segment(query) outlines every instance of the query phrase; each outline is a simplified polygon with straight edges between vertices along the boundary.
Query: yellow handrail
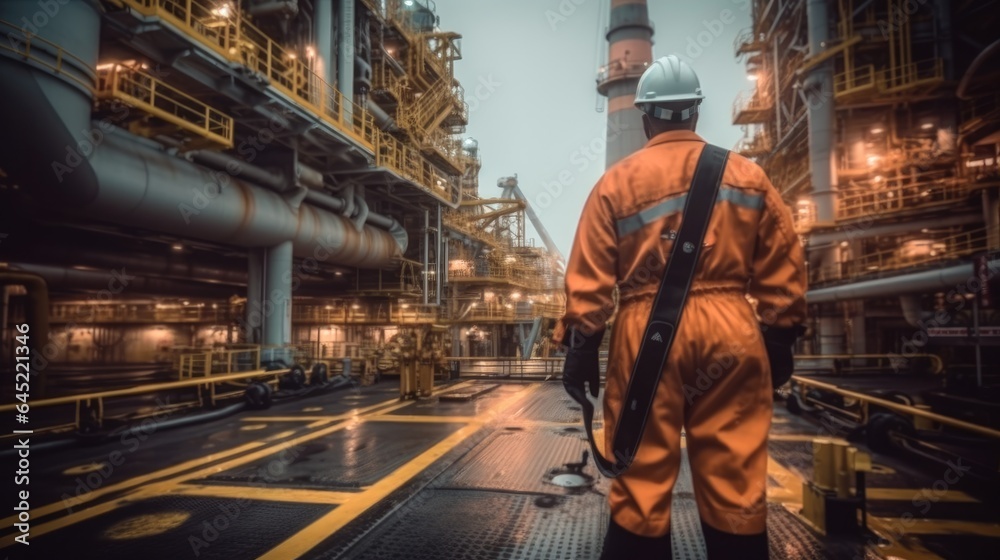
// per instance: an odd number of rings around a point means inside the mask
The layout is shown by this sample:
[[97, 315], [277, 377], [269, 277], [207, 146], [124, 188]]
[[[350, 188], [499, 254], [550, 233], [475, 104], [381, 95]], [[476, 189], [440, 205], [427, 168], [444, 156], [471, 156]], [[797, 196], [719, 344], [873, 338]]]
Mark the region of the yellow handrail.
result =
[[[15, 53], [36, 64], [56, 74], [71, 80], [88, 91], [94, 91], [94, 81], [84, 81], [72, 72], [68, 72], [66, 68], [66, 60], [76, 62], [76, 71], [84, 72], [91, 67], [86, 61], [70, 53], [60, 46], [52, 42], [25, 31], [14, 24], [0, 19], [0, 28], [6, 28], [5, 38], [0, 43], [0, 49]], [[52, 59], [51, 63], [38, 53], [43, 53]]]
[[202, 0], [120, 0], [141, 14], [166, 20], [226, 59], [243, 65], [267, 79], [272, 87], [320, 117], [324, 121], [344, 133], [375, 154], [377, 163], [414, 182], [424, 190], [450, 201], [455, 185], [448, 181], [417, 151], [398, 146], [398, 140], [378, 131], [370, 114], [312, 71], [307, 61], [294, 52], [280, 45], [244, 18], [238, 9], [227, 3], [209, 3]]
[[98, 68], [97, 97], [102, 99], [115, 98], [186, 130], [197, 134], [221, 146], [228, 148], [233, 147], [233, 119], [227, 115], [137, 69], [114, 64]]

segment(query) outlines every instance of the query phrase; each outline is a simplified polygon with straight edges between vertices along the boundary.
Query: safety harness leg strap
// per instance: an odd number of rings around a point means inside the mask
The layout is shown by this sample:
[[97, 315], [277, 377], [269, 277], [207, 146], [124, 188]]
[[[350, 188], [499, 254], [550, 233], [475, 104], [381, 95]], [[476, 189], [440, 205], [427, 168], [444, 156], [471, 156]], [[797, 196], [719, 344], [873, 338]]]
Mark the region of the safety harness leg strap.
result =
[[612, 449], [615, 461], [607, 460], [600, 451], [594, 438], [592, 425], [595, 407], [583, 391], [570, 393], [572, 397], [581, 405], [587, 434], [598, 470], [606, 476], [614, 478], [625, 472], [634, 460], [680, 320], [701, 252], [703, 242], [718, 194], [729, 151], [707, 143], [699, 158], [684, 208], [682, 222], [670, 254], [631, 375], [614, 436]]

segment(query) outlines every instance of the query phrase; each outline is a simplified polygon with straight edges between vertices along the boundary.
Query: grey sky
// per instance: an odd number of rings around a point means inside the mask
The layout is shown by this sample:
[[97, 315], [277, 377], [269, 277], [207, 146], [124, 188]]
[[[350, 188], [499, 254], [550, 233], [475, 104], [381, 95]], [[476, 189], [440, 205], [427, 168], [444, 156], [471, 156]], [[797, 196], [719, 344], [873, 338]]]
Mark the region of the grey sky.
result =
[[[568, 256], [583, 202], [604, 170], [603, 142], [607, 114], [594, 109], [605, 104], [595, 91], [596, 70], [606, 59], [607, 44], [604, 36], [609, 0], [508, 0], [501, 2], [478, 0], [435, 0], [442, 29], [462, 33], [463, 59], [456, 64], [456, 75], [465, 88], [471, 112], [467, 135], [478, 139], [483, 163], [480, 181], [483, 196], [497, 196], [496, 179], [517, 173], [521, 186], [564, 255]], [[733, 53], [733, 38], [750, 25], [749, 0], [706, 0], [696, 3], [677, 0], [649, 0], [650, 14], [655, 26], [654, 57], [675, 53], [694, 65], [706, 96], [697, 131], [711, 142], [730, 149], [742, 135], [740, 128], [731, 124], [731, 106], [739, 91], [753, 87]], [[549, 205], [543, 193], [547, 184], [550, 192], [557, 192], [560, 173], [568, 171], [573, 179]], [[723, 23], [723, 10], [730, 10], [729, 23]]]

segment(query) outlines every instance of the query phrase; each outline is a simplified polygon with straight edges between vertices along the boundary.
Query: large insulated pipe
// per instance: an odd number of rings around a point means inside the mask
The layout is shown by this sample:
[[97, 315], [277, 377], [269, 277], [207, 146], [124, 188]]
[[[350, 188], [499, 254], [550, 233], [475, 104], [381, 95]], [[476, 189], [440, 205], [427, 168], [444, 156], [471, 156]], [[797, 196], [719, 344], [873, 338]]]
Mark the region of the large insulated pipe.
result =
[[[95, 2], [79, 1], [53, 4], [58, 11], [52, 18], [39, 8], [39, 2], [32, 0], [0, 1], [0, 20], [20, 26], [16, 31], [5, 26], [3, 40], [13, 51], [0, 48], [0, 87], [5, 133], [0, 135], [0, 164], [12, 182], [33, 190], [40, 189], [51, 193], [70, 206], [89, 203], [96, 197], [98, 188], [96, 173], [86, 160], [104, 133], [99, 129], [92, 129], [90, 120], [92, 97], [90, 90], [82, 85], [95, 83], [95, 69], [98, 58], [100, 19]], [[17, 53], [28, 51], [28, 39], [31, 35], [56, 43], [74, 56], [62, 56], [50, 45], [34, 39], [30, 44], [33, 60], [26, 60]], [[54, 73], [42, 65], [61, 68], [62, 75]], [[10, 95], [15, 87], [19, 95]]]
[[333, 2], [328, 0], [315, 2], [314, 31], [319, 67], [318, 73], [327, 84], [335, 84], [334, 62], [336, 58], [333, 42]]
[[[975, 293], [980, 282], [972, 264], [962, 264], [947, 268], [852, 283], [846, 285], [810, 290], [806, 296], [808, 304], [812, 304], [886, 297], [896, 297], [902, 294], [909, 294], [933, 291], [954, 291], [959, 294]], [[992, 275], [1000, 274], [1000, 258], [988, 262]]]
[[[835, 202], [833, 188], [835, 183], [834, 150], [835, 116], [832, 86], [833, 71], [832, 62], [828, 60], [813, 67], [804, 81], [802, 91], [807, 106], [809, 159], [812, 190], [811, 195], [816, 208], [816, 217], [818, 222], [829, 224], [835, 220]], [[827, 47], [829, 28], [828, 0], [807, 0], [806, 8], [809, 51], [809, 57], [819, 56]], [[818, 319], [817, 324], [820, 354], [836, 354], [845, 351], [845, 346], [841, 342], [844, 329], [839, 316], [831, 314], [830, 310], [825, 310]], [[831, 248], [819, 249], [820, 267], [834, 266], [835, 251]]]
[[28, 365], [29, 375], [34, 374], [37, 382], [31, 387], [32, 393], [42, 397], [45, 393], [46, 387], [45, 365], [47, 361], [44, 351], [49, 339], [49, 288], [44, 278], [37, 274], [27, 271], [0, 270], [0, 291], [11, 285], [19, 285], [24, 287], [27, 293], [27, 304], [25, 308], [25, 319], [29, 329], [27, 333], [23, 333], [14, 328], [14, 336], [22, 336], [27, 335], [27, 344], [30, 358]]
[[608, 66], [599, 74], [597, 88], [599, 93], [608, 98], [608, 112], [606, 142], [606, 167], [610, 167], [618, 161], [643, 147], [647, 140], [642, 126], [641, 112], [635, 108], [633, 103], [639, 78], [652, 59], [652, 46], [653, 28], [649, 20], [646, 0], [611, 0], [609, 25], [606, 37], [609, 44]]
[[269, 312], [264, 314], [263, 331], [263, 345], [268, 346], [285, 346], [291, 342], [292, 284], [292, 273], [293, 251], [292, 242], [288, 241], [269, 248], [265, 252], [264, 272], [265, 276], [265, 296], [268, 301]]
[[[358, 233], [346, 218], [313, 208], [295, 209], [292, 200], [221, 172], [212, 172], [151, 146], [149, 142], [113, 127], [89, 123], [90, 101], [74, 82], [45, 70], [35, 70], [21, 57], [11, 58], [0, 49], [0, 99], [0, 118], [19, 134], [1, 135], [0, 165], [7, 173], [10, 181], [29, 187], [32, 193], [39, 193], [46, 203], [64, 205], [90, 219], [240, 247], [271, 247], [292, 239], [294, 254], [334, 264], [371, 268], [390, 265], [401, 254], [396, 234], [369, 227]], [[48, 40], [64, 44], [89, 65], [96, 64], [100, 22], [90, 2], [70, 2], [37, 33]], [[0, 19], [19, 22], [37, 12], [37, 2], [0, 2]], [[79, 151], [89, 153], [89, 158], [77, 157]], [[33, 44], [33, 54], [45, 49]]]
[[[873, 237], [915, 232], [927, 228], [934, 229], [958, 226], [981, 222], [983, 216], [979, 214], [969, 213], [942, 217], [938, 217], [916, 222], [905, 222], [875, 225], [864, 223], [842, 226], [836, 230], [809, 234], [808, 241], [811, 248], [818, 248], [819, 246], [854, 240], [864, 239]], [[871, 223], [875, 223], [874, 218]]]
[[[364, 221], [369, 225], [386, 230], [391, 234], [399, 247], [401, 253], [405, 253], [408, 246], [408, 234], [401, 224], [394, 218], [368, 211]], [[309, 190], [306, 195], [305, 200], [311, 204], [337, 213], [341, 212], [347, 206], [344, 199], [314, 190]]]
[[[814, 66], [809, 72], [802, 87], [808, 104], [809, 146], [809, 157], [812, 186], [812, 195], [816, 208], [817, 220], [823, 223], [830, 223], [834, 222], [835, 204], [833, 187], [836, 183], [834, 159], [835, 111], [832, 85], [833, 75], [832, 62], [828, 60]], [[816, 57], [826, 50], [829, 30], [829, 2], [825, 0], [808, 0], [807, 5], [809, 56]]]
[[[344, 96], [346, 101], [354, 101], [354, 64], [356, 52], [355, 43], [355, 0], [340, 0], [339, 8], [338, 85], [338, 89]], [[351, 122], [353, 111], [353, 103], [344, 103], [344, 114], [346, 122]]]

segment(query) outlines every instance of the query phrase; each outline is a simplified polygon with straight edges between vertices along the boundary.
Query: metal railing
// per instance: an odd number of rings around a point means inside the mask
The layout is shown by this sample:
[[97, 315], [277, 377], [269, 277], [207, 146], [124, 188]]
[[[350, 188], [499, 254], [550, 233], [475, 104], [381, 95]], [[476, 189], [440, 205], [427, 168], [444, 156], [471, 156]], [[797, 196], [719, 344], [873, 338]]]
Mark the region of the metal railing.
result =
[[900, 184], [901, 179], [912, 180], [912, 176], [898, 177], [890, 176], [880, 188], [843, 192], [838, 195], [837, 208], [837, 220], [850, 220], [858, 218], [869, 218], [935, 206], [952, 204], [966, 200], [970, 193], [970, 185], [954, 181], [939, 183], [930, 181], [906, 184]]
[[[104, 401], [108, 399], [169, 391], [188, 388], [198, 388], [198, 403], [214, 405], [217, 398], [217, 385], [225, 383], [244, 382], [255, 379], [273, 378], [268, 383], [276, 383], [278, 378], [287, 370], [267, 371], [258, 370], [203, 378], [194, 378], [162, 383], [152, 383], [134, 387], [66, 396], [33, 401], [31, 403], [32, 409], [72, 404], [76, 405], [76, 419], [75, 424], [78, 428], [83, 425], [84, 416], [94, 412], [98, 422], [103, 417]], [[0, 412], [15, 411], [16, 404], [0, 405]]]
[[217, 110], [137, 69], [114, 64], [103, 67], [98, 67], [97, 97], [101, 99], [116, 99], [185, 130], [194, 133], [215, 144], [227, 148], [233, 147], [233, 118]]
[[884, 93], [894, 93], [920, 86], [926, 86], [941, 83], [944, 77], [943, 64], [943, 58], [933, 58], [903, 65], [887, 68], [879, 71], [876, 78], [879, 90]]
[[930, 249], [921, 254], [911, 255], [904, 254], [900, 249], [894, 249], [870, 253], [833, 266], [817, 268], [811, 274], [810, 283], [815, 284], [846, 279], [855, 279], [869, 275], [878, 275], [885, 272], [949, 261], [960, 257], [974, 254], [989, 249], [989, 242], [986, 227], [946, 237], [928, 238], [934, 245], [939, 245], [940, 249]]
[[763, 122], [766, 120], [768, 112], [773, 109], [774, 104], [771, 96], [767, 94], [762, 95], [759, 93], [763, 88], [759, 85], [754, 91], [743, 91], [739, 93], [733, 103], [732, 116], [732, 121], [736, 124], [745, 124]]
[[258, 345], [253, 347], [193, 352], [186, 352], [178, 353], [175, 357], [175, 365], [179, 379], [189, 379], [197, 377], [209, 377], [215, 375], [224, 375], [260, 369], [261, 355], [261, 349]]
[[50, 321], [57, 323], [62, 322], [110, 323], [123, 322], [156, 323], [201, 322], [223, 324], [228, 322], [226, 309], [206, 307], [201, 305], [180, 306], [134, 305], [130, 304], [126, 305], [74, 303], [54, 303], [51, 308]]
[[76, 74], [88, 72], [90, 67], [88, 63], [54, 43], [25, 31], [16, 25], [0, 19], [0, 29], [4, 29], [4, 40], [0, 41], [0, 49], [13, 53], [57, 75], [68, 79], [89, 92], [93, 91], [97, 75], [91, 76], [91, 80], [83, 80]]
[[616, 59], [609, 62], [605, 65], [599, 68], [596, 78], [597, 84], [602, 84], [610, 80], [624, 78], [640, 77], [649, 66], [649, 62], [645, 61], [629, 61], [622, 59]]
[[876, 74], [874, 66], [870, 64], [852, 68], [851, 70], [838, 73], [834, 76], [833, 83], [834, 94], [836, 98], [844, 97], [865, 91], [874, 88], [876, 84]]
[[989, 427], [971, 423], [955, 418], [935, 413], [929, 410], [838, 387], [833, 384], [795, 374], [792, 379], [798, 386], [799, 398], [804, 402], [821, 406], [829, 404], [812, 398], [808, 394], [809, 388], [835, 393], [843, 397], [858, 401], [861, 407], [860, 414], [856, 415], [855, 419], [865, 424], [871, 416], [870, 409], [874, 406], [916, 418], [921, 418], [942, 425], [974, 433], [978, 435], [994, 438], [1000, 438], [1000, 431]]

